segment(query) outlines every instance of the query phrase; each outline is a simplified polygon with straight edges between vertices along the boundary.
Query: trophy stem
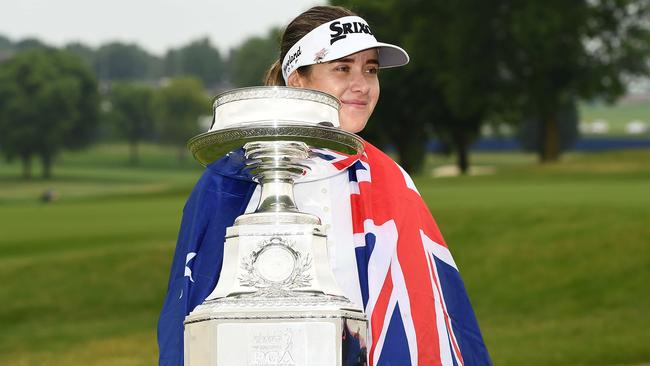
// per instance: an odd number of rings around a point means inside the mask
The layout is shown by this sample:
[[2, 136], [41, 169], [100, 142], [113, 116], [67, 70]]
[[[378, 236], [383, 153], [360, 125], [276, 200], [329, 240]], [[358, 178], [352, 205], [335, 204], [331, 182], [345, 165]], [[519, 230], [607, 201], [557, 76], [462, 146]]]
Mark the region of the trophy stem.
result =
[[256, 213], [269, 212], [298, 212], [295, 202], [293, 188], [293, 179], [276, 179], [268, 180], [264, 179], [260, 181], [261, 187], [261, 196], [259, 204], [256, 210]]
[[300, 212], [295, 203], [293, 186], [296, 179], [304, 175], [310, 168], [306, 163], [310, 156], [308, 145], [300, 141], [257, 141], [244, 144], [246, 164], [254, 178], [261, 184], [261, 196], [260, 201], [254, 213], [242, 215], [236, 219], [235, 225], [255, 223], [259, 224], [266, 223], [301, 223], [320, 224], [320, 219], [315, 216]]

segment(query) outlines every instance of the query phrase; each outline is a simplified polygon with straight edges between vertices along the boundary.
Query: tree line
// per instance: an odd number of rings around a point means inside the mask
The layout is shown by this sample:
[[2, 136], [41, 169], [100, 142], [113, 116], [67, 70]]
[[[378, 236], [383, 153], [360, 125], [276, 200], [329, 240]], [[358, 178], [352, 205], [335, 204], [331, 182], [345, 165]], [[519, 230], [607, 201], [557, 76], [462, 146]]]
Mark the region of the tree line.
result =
[[164, 57], [157, 57], [135, 44], [112, 42], [93, 49], [77, 42], [57, 49], [33, 38], [14, 42], [0, 35], [0, 151], [8, 160], [17, 159], [22, 163], [23, 177], [32, 177], [32, 160], [36, 158], [41, 162], [43, 177], [50, 178], [53, 161], [61, 150], [79, 149], [99, 140], [118, 138], [128, 141], [130, 148], [130, 164], [139, 164], [139, 144], [144, 141], [155, 141], [177, 146], [179, 160], [185, 160], [187, 139], [201, 132], [199, 118], [210, 114], [210, 99], [213, 94], [230, 87], [259, 85], [266, 69], [276, 55], [278, 30], [272, 30], [267, 37], [253, 37], [244, 42], [240, 48], [231, 51], [227, 59], [206, 39], [199, 39], [179, 48], [169, 50]]
[[[381, 71], [382, 98], [363, 136], [379, 146], [394, 145], [405, 170], [416, 171], [422, 167], [428, 141], [435, 136], [457, 157], [457, 164], [463, 173], [469, 168], [469, 149], [485, 124], [509, 123], [519, 130], [525, 147], [538, 153], [541, 162], [556, 161], [576, 134], [577, 101], [595, 99], [613, 101], [625, 92], [625, 79], [647, 74], [650, 51], [650, 0], [580, 0], [567, 2], [559, 0], [515, 2], [500, 0], [416, 0], [404, 1], [337, 0], [333, 2], [353, 9], [370, 22], [378, 39], [402, 45], [410, 53], [411, 61], [404, 69]], [[265, 37], [252, 37], [224, 56], [205, 38], [167, 52], [163, 57], [152, 55], [135, 44], [109, 43], [94, 49], [76, 42], [56, 51], [34, 39], [13, 42], [0, 35], [0, 114], [0, 150], [11, 157], [40, 156], [43, 163], [57, 151], [50, 148], [29, 153], [12, 147], [9, 136], [22, 142], [30, 134], [17, 127], [64, 106], [71, 116], [66, 123], [81, 118], [82, 113], [74, 110], [73, 98], [55, 98], [63, 92], [88, 96], [90, 104], [83, 119], [88, 126], [75, 132], [76, 145], [55, 134], [59, 147], [74, 148], [82, 141], [91, 141], [93, 116], [100, 116], [132, 144], [132, 163], [137, 163], [137, 146], [140, 141], [153, 138], [159, 141], [180, 141], [198, 132], [196, 120], [200, 103], [181, 99], [174, 101], [167, 98], [202, 94], [205, 100], [218, 91], [234, 87], [260, 85], [266, 69], [278, 57], [279, 29], [273, 29]], [[23, 66], [15, 66], [25, 52], [56, 52], [85, 71], [75, 72], [86, 82], [61, 82], [60, 86], [35, 87], [25, 80], [25, 69], [34, 69], [39, 62], [23, 62]], [[43, 66], [48, 72], [34, 71], [34, 75], [48, 75], [46, 84], [61, 71]], [[32, 111], [21, 114], [11, 109], [29, 101]], [[79, 93], [83, 84], [88, 89], [101, 84], [101, 93]], [[50, 99], [40, 113], [34, 111], [34, 101]], [[182, 119], [192, 126], [182, 131], [174, 129]], [[194, 112], [181, 112], [184, 104], [198, 106]], [[22, 102], [8, 102], [10, 94], [24, 97]], [[39, 56], [43, 63], [49, 58]]]
[[[199, 79], [208, 90], [217, 90], [233, 86], [243, 86], [259, 84], [261, 64], [270, 64], [278, 52], [277, 45], [278, 30], [274, 29], [265, 37], [252, 37], [233, 49], [225, 56], [206, 38], [198, 39], [180, 47], [170, 49], [162, 56], [154, 55], [135, 43], [111, 42], [94, 48], [79, 42], [69, 43], [59, 49], [79, 57], [87, 67], [89, 67], [100, 82], [128, 81], [153, 82], [165, 78], [190, 75]], [[29, 38], [13, 42], [8, 38], [0, 35], [0, 60], [7, 59], [18, 53], [35, 49], [51, 49], [55, 48], [37, 39]]]
[[128, 141], [131, 148], [131, 164], [138, 165], [138, 146], [144, 140], [152, 140], [177, 146], [181, 160], [185, 154], [187, 139], [200, 132], [197, 117], [210, 112], [210, 102], [199, 79], [191, 77], [180, 77], [169, 79], [156, 88], [146, 84], [118, 81], [111, 84], [109, 89], [100, 95], [97, 79], [88, 66], [78, 57], [66, 51], [46, 48], [37, 48], [21, 52], [0, 64], [0, 151], [8, 160], [17, 159], [21, 162], [24, 179], [32, 178], [32, 159], [40, 159], [43, 178], [51, 178], [53, 162], [62, 150], [71, 150], [83, 148], [99, 139], [98, 132], [105, 126], [111, 126], [119, 137]]

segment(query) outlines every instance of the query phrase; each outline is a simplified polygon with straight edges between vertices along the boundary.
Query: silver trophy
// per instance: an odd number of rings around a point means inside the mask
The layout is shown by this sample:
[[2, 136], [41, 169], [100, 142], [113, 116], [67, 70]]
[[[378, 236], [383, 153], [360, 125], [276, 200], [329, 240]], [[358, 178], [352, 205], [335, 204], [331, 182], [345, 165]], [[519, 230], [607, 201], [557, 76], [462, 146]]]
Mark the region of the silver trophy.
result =
[[315, 366], [366, 365], [366, 334], [367, 322], [361, 309], [345, 297], [335, 279], [329, 263], [325, 231], [318, 217], [298, 211], [293, 194], [293, 184], [313, 179], [322, 179], [340, 170], [315, 157], [324, 150], [343, 155], [357, 155], [363, 152], [362, 142], [357, 136], [340, 129], [338, 117], [339, 101], [331, 95], [311, 90], [283, 87], [256, 87], [233, 90], [220, 95], [215, 99], [213, 124], [209, 131], [190, 140], [188, 146], [198, 161], [205, 165], [241, 148], [244, 152], [246, 168], [261, 186], [261, 198], [255, 212], [239, 216], [232, 227], [227, 228], [222, 269], [217, 286], [207, 299], [185, 318], [185, 364], [191, 366]]

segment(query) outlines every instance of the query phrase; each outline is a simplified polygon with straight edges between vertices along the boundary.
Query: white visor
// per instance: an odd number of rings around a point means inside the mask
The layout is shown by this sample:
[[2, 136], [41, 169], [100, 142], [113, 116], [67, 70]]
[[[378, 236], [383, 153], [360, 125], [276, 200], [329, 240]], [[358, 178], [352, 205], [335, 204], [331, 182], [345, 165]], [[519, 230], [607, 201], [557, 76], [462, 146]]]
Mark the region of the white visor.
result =
[[392, 67], [406, 65], [409, 61], [409, 57], [405, 50], [397, 46], [377, 41], [365, 20], [357, 16], [346, 16], [321, 25], [312, 30], [297, 42], [286, 54], [281, 65], [283, 77], [286, 84], [291, 73], [300, 67], [335, 60], [363, 50], [374, 48], [378, 49], [378, 60], [380, 68]]

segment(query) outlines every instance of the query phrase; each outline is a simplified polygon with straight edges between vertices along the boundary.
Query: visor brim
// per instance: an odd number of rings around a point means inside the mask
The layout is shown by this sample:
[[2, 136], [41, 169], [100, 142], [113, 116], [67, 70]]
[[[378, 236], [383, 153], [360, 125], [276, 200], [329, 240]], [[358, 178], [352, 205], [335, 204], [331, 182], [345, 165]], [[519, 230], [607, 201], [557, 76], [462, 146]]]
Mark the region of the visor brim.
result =
[[405, 50], [397, 46], [390, 44], [379, 42], [377, 44], [374, 48], [378, 48], [379, 64], [380, 68], [385, 68], [402, 66], [408, 64], [410, 58]]

